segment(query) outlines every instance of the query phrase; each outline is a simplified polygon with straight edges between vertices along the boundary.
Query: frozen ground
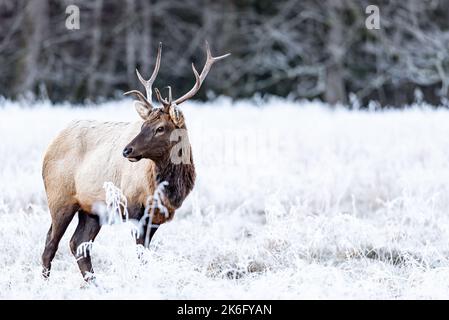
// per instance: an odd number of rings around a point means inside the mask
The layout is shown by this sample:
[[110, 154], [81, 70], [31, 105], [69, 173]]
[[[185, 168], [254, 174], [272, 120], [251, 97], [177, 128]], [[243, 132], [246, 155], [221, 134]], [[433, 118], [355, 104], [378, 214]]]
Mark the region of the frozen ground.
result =
[[256, 299], [301, 298], [449, 298], [449, 111], [420, 108], [375, 113], [339, 110], [333, 111], [318, 104], [274, 100], [259, 108], [246, 101], [232, 105], [225, 99], [209, 104], [184, 106], [198, 174], [196, 187], [172, 222], [161, 227], [145, 255], [149, 263], [143, 266], [137, 258], [135, 246], [127, 225], [104, 226], [93, 247], [93, 261], [99, 283], [99, 287], [86, 287], [67, 245], [76, 223], [76, 217], [62, 240], [54, 261], [50, 282], [44, 282], [40, 276], [40, 257], [50, 220], [40, 173], [42, 155], [49, 142], [64, 125], [73, 119], [138, 120], [130, 101], [104, 104], [96, 108], [51, 107], [43, 104], [31, 109], [5, 101], [0, 111], [0, 298], [47, 299], [135, 298], [139, 299], [204, 298]]

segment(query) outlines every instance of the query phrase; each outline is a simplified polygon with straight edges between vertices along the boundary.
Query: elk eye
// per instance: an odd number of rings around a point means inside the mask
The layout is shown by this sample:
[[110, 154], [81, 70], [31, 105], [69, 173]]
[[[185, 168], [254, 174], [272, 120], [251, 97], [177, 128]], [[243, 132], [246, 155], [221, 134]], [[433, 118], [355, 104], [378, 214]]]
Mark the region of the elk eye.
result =
[[164, 131], [164, 127], [162, 125], [160, 128], [159, 126], [156, 130], [157, 133], [160, 133]]

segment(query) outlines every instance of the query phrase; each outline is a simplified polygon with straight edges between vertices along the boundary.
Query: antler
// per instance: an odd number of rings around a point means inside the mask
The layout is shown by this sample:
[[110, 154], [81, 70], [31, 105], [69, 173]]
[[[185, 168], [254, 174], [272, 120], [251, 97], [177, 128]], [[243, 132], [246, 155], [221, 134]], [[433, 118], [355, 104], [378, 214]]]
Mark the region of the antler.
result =
[[159, 44], [156, 62], [153, 72], [149, 80], [145, 80], [141, 75], [138, 70], [137, 68], [136, 70], [137, 76], [145, 88], [146, 92], [146, 98], [140, 91], [136, 90], [132, 90], [124, 93], [124, 95], [133, 94], [135, 94], [139, 99], [140, 100], [145, 103], [152, 108], [155, 108], [152, 104], [152, 86], [156, 78], [159, 71], [161, 59], [162, 43], [160, 42]]
[[[198, 73], [193, 63], [192, 62], [192, 67], [196, 80], [196, 82], [192, 89], [182, 96], [174, 101], [174, 104], [178, 105], [191, 98], [198, 92], [200, 88], [210, 69], [214, 62], [221, 60], [229, 56], [230, 53], [220, 56], [216, 57], [212, 57], [209, 45], [207, 41], [205, 41], [206, 47], [207, 59], [202, 71], [200, 75]], [[170, 92], [171, 94], [171, 89]]]
[[162, 98], [162, 96], [158, 88], [155, 88], [156, 96], [158, 100], [163, 106], [165, 108], [169, 107], [170, 106], [172, 102], [171, 87], [169, 86], [166, 87], [169, 88], [169, 100], [165, 99], [167, 98]]
[[[211, 67], [215, 62], [223, 59], [229, 56], [230, 53], [221, 56], [215, 57], [212, 56], [208, 42], [205, 40], [207, 58], [201, 74], [199, 74], [192, 62], [193, 73], [194, 73], [196, 81], [192, 89], [182, 96], [174, 101], [172, 99], [171, 87], [168, 85], [169, 93], [168, 101], [166, 98], [162, 98], [160, 91], [156, 88], [155, 89], [157, 100], [163, 105], [164, 109], [168, 109], [169, 107], [178, 105], [191, 98], [198, 92]], [[132, 90], [124, 93], [124, 95], [132, 94], [136, 95], [139, 100], [150, 108], [155, 108], [152, 103], [152, 86], [157, 76], [160, 67], [161, 57], [162, 43], [159, 44], [155, 67], [149, 80], [145, 80], [136, 68], [136, 72], [139, 79], [145, 88], [146, 92], [146, 98], [139, 90]]]
[[141, 75], [137, 69], [136, 70], [137, 75], [140, 81], [144, 86], [146, 90], [147, 98], [150, 102], [152, 99], [152, 85], [154, 82], [156, 78], [159, 71], [160, 66], [161, 58], [162, 43], [160, 41], [159, 45], [158, 50], [155, 67], [151, 76], [149, 80], [145, 80]]

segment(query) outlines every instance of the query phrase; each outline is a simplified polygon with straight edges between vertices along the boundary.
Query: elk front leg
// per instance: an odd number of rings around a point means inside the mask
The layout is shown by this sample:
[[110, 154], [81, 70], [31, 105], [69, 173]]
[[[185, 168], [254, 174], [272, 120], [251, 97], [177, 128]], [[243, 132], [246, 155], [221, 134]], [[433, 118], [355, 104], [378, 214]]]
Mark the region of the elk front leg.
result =
[[130, 205], [128, 208], [129, 219], [133, 219], [138, 221], [142, 228], [139, 232], [138, 236], [136, 238], [136, 244], [145, 246], [145, 242], [148, 237], [148, 242], [146, 246], [147, 248], [150, 243], [152, 238], [157, 230], [158, 225], [148, 226], [149, 218], [143, 219], [145, 208], [143, 205]]
[[[148, 224], [146, 223], [143, 228], [144, 229], [141, 235], [137, 238], [136, 239], [136, 244], [139, 245], [139, 244], [144, 246], [148, 248], [154, 235], [157, 230], [159, 226], [160, 225], [154, 225], [148, 226]], [[148, 243], [144, 243], [147, 241], [148, 241]]]
[[79, 220], [78, 225], [70, 241], [70, 246], [72, 253], [77, 260], [78, 265], [82, 275], [84, 279], [88, 282], [94, 280], [93, 274], [93, 270], [91, 262], [90, 249], [89, 247], [84, 250], [78, 250], [78, 248], [81, 244], [89, 242], [94, 240], [101, 228], [98, 216], [87, 213], [81, 210], [78, 214]]
[[[151, 226], [148, 226], [147, 224], [143, 227], [143, 231], [136, 239], [136, 245], [141, 245], [145, 247], [145, 248], [149, 248], [149, 246], [151, 242], [151, 240], [158, 228], [159, 227], [155, 225]], [[145, 265], [147, 262], [143, 257], [143, 253], [141, 250], [137, 250], [137, 256], [140, 261], [141, 264]]]

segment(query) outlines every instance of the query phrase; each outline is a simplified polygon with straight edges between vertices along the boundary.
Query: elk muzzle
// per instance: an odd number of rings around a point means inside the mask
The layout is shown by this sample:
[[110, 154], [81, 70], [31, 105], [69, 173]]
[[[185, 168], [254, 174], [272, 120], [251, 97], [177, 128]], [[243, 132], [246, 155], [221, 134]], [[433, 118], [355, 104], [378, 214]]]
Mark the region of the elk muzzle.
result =
[[133, 147], [129, 146], [127, 146], [123, 151], [123, 156], [128, 159], [128, 160], [132, 162], [136, 162], [142, 159], [142, 156], [140, 155], [137, 156], [133, 155], [134, 150]]

